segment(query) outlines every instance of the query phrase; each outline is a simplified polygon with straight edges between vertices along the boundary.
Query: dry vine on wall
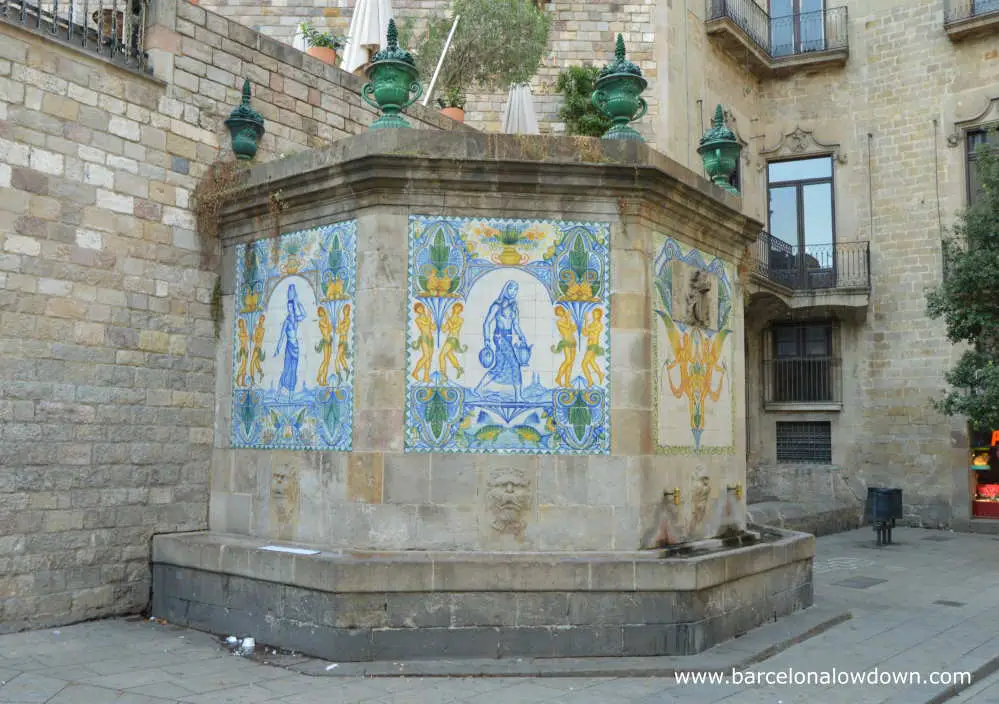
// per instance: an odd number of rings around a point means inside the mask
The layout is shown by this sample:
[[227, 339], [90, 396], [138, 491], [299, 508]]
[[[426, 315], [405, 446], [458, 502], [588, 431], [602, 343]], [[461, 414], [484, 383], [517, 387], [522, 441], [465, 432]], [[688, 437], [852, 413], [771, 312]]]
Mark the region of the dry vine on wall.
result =
[[[243, 169], [239, 161], [216, 161], [209, 166], [205, 175], [193, 191], [192, 198], [197, 230], [201, 240], [202, 254], [202, 267], [209, 271], [215, 271], [218, 265], [220, 250], [220, 244], [217, 238], [219, 229], [221, 211], [230, 197], [231, 191], [238, 185]], [[212, 292], [211, 309], [217, 339], [220, 335], [222, 322], [221, 282], [219, 277]]]

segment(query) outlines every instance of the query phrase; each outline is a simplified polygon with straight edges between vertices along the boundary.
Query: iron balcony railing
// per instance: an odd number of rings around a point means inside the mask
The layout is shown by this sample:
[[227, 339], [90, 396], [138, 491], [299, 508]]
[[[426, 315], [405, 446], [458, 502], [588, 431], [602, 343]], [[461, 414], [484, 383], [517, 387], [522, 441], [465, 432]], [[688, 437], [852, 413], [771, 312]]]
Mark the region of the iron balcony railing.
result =
[[0, 0], [0, 21], [18, 25], [33, 32], [45, 35], [73, 47], [102, 56], [120, 65], [144, 71], [148, 68], [145, 43], [147, 0], [44, 0]]
[[966, 20], [991, 15], [999, 15], [999, 0], [945, 0], [944, 22], [946, 26]]
[[796, 291], [810, 291], [826, 289], [870, 289], [869, 242], [846, 242], [824, 245], [793, 246], [766, 232], [761, 232], [758, 238], [755, 253], [757, 274], [771, 281]]
[[773, 59], [780, 59], [815, 52], [848, 49], [848, 11], [846, 6], [811, 12], [797, 13], [772, 18], [755, 0], [708, 0], [707, 17], [708, 21], [728, 18], [735, 24], [764, 52]]
[[763, 360], [763, 382], [764, 402], [768, 404], [777, 403], [841, 403], [840, 359], [832, 357], [796, 357]]

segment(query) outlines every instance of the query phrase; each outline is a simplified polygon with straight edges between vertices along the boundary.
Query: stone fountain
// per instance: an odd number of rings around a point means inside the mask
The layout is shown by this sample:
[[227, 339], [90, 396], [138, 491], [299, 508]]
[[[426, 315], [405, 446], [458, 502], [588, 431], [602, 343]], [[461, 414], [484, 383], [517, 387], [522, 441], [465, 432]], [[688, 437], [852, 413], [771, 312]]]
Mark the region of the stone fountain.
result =
[[222, 216], [224, 336], [218, 356], [218, 406], [209, 532], [155, 537], [153, 614], [216, 633], [252, 633], [258, 641], [340, 661], [426, 657], [677, 655], [694, 653], [811, 604], [814, 540], [805, 534], [746, 530], [744, 488], [746, 480], [743, 293], [736, 263], [762, 226], [739, 213], [740, 199], [638, 142], [384, 129], [251, 169]]

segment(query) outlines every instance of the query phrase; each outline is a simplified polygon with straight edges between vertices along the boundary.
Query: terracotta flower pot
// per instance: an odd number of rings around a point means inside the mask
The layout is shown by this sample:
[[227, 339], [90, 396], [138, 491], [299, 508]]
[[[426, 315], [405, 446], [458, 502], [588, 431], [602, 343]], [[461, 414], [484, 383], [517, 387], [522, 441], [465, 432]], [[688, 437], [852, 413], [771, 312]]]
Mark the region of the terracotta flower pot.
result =
[[441, 114], [458, 122], [463, 122], [465, 113], [464, 108], [450, 107], [440, 109]]
[[335, 65], [337, 57], [336, 50], [325, 47], [309, 47], [306, 52], [309, 55], [319, 59], [322, 61], [331, 65]]

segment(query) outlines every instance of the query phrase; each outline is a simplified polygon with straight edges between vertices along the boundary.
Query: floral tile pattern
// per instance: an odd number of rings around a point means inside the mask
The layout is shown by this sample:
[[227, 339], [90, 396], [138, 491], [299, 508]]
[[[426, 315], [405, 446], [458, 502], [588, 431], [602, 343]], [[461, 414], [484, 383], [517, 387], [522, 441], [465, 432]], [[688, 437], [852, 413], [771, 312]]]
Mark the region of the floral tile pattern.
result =
[[610, 305], [609, 227], [602, 223], [411, 216], [409, 231], [408, 331], [407, 342], [406, 451], [557, 454], [609, 454], [610, 445]]
[[233, 398], [231, 441], [234, 447], [333, 450], [351, 450], [354, 366], [354, 296], [356, 284], [356, 221], [349, 221], [237, 246], [236, 257]]
[[659, 452], [669, 454], [725, 454], [734, 452], [735, 422], [735, 347], [733, 299], [733, 269], [720, 259], [707, 256], [699, 250], [683, 246], [676, 240], [660, 235], [655, 242], [653, 309], [657, 446]]

